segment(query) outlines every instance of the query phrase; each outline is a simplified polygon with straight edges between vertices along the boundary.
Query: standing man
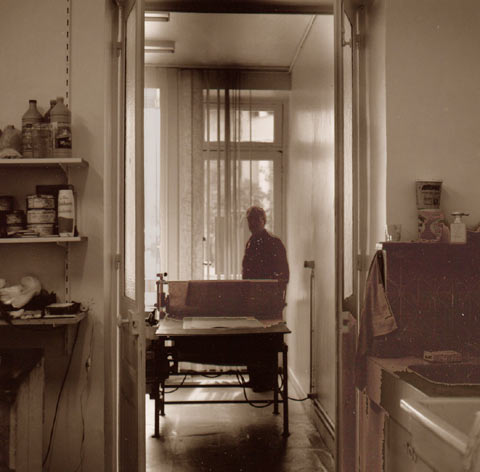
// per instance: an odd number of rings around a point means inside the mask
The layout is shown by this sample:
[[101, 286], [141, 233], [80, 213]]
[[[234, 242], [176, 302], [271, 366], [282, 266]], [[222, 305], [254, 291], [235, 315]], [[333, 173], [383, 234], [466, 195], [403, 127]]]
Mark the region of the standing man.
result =
[[[279, 238], [271, 234], [265, 229], [266, 219], [266, 214], [263, 208], [256, 206], [251, 206], [246, 213], [249, 229], [252, 234], [246, 245], [242, 266], [242, 279], [277, 279], [283, 292], [283, 297], [285, 298], [286, 287], [289, 280], [289, 269], [285, 247]], [[259, 352], [255, 361], [251, 361], [247, 366], [250, 380], [249, 385], [256, 393], [273, 389], [277, 380], [277, 374], [275, 370], [277, 365], [276, 359]]]
[[283, 284], [285, 289], [289, 279], [289, 268], [287, 260], [285, 247], [279, 238], [271, 234], [265, 229], [266, 221], [266, 214], [263, 208], [257, 206], [253, 206], [248, 209], [246, 213], [249, 229], [252, 234], [247, 243], [242, 265], [242, 279], [277, 279]]

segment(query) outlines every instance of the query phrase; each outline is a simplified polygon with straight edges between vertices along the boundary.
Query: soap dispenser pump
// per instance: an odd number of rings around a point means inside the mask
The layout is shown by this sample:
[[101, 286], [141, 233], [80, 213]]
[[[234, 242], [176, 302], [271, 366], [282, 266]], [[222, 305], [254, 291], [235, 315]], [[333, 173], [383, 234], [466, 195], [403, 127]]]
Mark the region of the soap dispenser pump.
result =
[[462, 216], [468, 216], [468, 213], [458, 212], [452, 212], [451, 215], [454, 216], [454, 220], [450, 226], [450, 242], [457, 244], [466, 244], [466, 226], [462, 220]]

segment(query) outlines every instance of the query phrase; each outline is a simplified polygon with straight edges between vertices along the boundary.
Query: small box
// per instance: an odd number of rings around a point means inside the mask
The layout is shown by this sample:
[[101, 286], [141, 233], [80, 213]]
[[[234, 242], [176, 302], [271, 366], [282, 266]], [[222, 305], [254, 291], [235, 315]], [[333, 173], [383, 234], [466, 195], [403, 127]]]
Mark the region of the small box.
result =
[[441, 351], [424, 351], [424, 357], [423, 355], [424, 360], [431, 362], [445, 363], [454, 362], [462, 362], [462, 354], [456, 351], [452, 350], [443, 350]]

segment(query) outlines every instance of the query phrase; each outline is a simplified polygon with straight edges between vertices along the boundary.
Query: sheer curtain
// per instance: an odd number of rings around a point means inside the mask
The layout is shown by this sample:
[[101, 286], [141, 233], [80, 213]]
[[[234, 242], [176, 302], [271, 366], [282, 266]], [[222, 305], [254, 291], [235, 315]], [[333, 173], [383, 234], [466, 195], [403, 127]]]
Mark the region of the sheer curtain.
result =
[[180, 245], [179, 256], [180, 277], [186, 279], [241, 279], [241, 262], [246, 241], [249, 235], [245, 212], [251, 204], [263, 204], [255, 199], [252, 190], [252, 166], [256, 165], [249, 157], [252, 133], [251, 91], [242, 89], [242, 73], [235, 71], [212, 71], [184, 70], [180, 72], [179, 103], [179, 155], [180, 179], [179, 192], [180, 212], [179, 223]]

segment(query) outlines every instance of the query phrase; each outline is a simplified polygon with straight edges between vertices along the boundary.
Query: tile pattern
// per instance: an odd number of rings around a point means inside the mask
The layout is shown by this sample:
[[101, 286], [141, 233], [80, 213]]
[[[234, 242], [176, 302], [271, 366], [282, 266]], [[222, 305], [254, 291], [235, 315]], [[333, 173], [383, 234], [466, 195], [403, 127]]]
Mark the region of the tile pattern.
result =
[[480, 233], [470, 233], [467, 245], [456, 245], [437, 243], [393, 243], [385, 245], [387, 254], [386, 275], [387, 295], [404, 341], [412, 346], [421, 349], [440, 349], [461, 347], [466, 341], [475, 342], [480, 328]]
[[[166, 472], [254, 472], [258, 471], [293, 472], [333, 472], [334, 468], [333, 460], [318, 432], [308, 418], [302, 404], [290, 400], [290, 436], [285, 440], [282, 435], [283, 421], [282, 414], [273, 416], [273, 405], [266, 408], [254, 408], [246, 404], [176, 405], [166, 405], [166, 416], [161, 418], [161, 438], [157, 439], [151, 437], [154, 425], [153, 410], [153, 402], [147, 398], [146, 438], [147, 448], [147, 472], [159, 471]], [[242, 389], [220, 389], [204, 388], [191, 390], [184, 389], [174, 393], [168, 399], [177, 399], [198, 398], [205, 399], [232, 398], [239, 399], [243, 397]], [[269, 394], [254, 394], [248, 388], [247, 395], [253, 399]]]

